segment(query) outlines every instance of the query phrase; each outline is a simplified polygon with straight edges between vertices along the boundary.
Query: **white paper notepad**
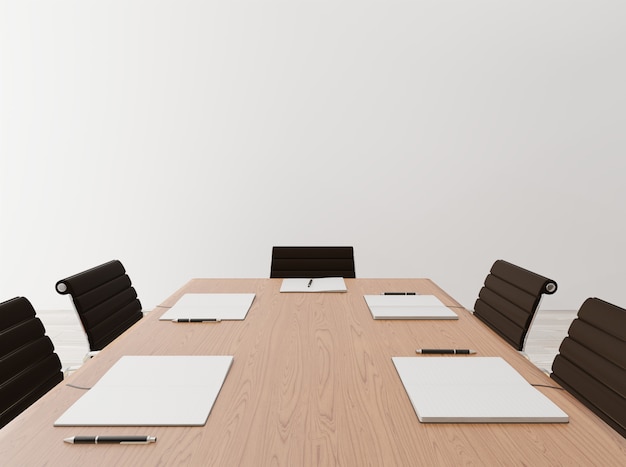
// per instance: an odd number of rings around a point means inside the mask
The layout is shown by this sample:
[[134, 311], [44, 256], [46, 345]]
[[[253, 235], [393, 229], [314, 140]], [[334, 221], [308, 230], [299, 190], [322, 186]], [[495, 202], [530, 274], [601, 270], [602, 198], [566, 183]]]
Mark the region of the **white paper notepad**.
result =
[[393, 357], [392, 359], [420, 422], [432, 423], [568, 423], [568, 416], [548, 398], [530, 384], [512, 367], [500, 357]]
[[124, 356], [89, 390], [56, 420], [54, 426], [204, 426], [233, 361], [233, 356]]
[[458, 315], [454, 311], [447, 307], [434, 295], [364, 295], [365, 300], [374, 319], [458, 319]]
[[244, 320], [250, 308], [255, 297], [255, 293], [186, 293], [176, 303], [158, 319], [162, 320], [193, 319]]
[[326, 277], [322, 278], [284, 278], [279, 292], [347, 292], [347, 288], [343, 277]]

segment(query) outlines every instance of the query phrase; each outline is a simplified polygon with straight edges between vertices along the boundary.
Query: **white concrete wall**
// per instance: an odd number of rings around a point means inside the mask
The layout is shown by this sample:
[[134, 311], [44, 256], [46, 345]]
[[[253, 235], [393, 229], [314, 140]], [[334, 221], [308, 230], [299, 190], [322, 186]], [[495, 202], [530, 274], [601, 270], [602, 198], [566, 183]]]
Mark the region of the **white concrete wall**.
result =
[[125, 264], [146, 308], [154, 307], [190, 277], [268, 277], [272, 245], [354, 244], [358, 277], [430, 277], [469, 309], [494, 259], [503, 258], [557, 280], [560, 291], [542, 301], [544, 309], [577, 309], [586, 296], [597, 296], [626, 307], [626, 224], [624, 220], [626, 133], [626, 3], [617, 0], [561, 1], [209, 1], [176, 0], [50, 1], [7, 0], [0, 3], [0, 300], [25, 294], [38, 309], [71, 307], [69, 300], [53, 291], [56, 280], [116, 257]]

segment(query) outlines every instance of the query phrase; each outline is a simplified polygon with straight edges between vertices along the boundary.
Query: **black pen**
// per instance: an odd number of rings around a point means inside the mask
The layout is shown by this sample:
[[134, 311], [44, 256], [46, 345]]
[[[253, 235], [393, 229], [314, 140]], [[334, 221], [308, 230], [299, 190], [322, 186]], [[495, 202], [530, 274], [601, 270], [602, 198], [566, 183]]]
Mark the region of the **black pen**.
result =
[[156, 437], [150, 436], [134, 436], [76, 436], [69, 438], [65, 438], [64, 442], [72, 444], [147, 444], [156, 442]]
[[414, 292], [383, 292], [382, 295], [416, 295], [416, 293]]
[[467, 349], [417, 349], [415, 353], [422, 354], [475, 354], [476, 352], [475, 350]]
[[174, 319], [171, 321], [176, 322], [194, 323], [201, 322], [219, 322], [222, 320], [219, 318], [213, 318], [199, 319], [181, 318], [177, 318], [179, 319]]
[[308, 283], [307, 287], [311, 287], [313, 280], [314, 279], [310, 279]]

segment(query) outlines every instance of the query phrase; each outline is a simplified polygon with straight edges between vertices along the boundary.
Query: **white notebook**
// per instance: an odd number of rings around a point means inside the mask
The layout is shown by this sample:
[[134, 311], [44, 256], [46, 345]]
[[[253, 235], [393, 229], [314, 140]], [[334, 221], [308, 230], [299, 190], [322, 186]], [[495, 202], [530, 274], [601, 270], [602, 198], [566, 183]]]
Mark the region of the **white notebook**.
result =
[[456, 357], [393, 357], [392, 359], [420, 422], [432, 423], [568, 423], [568, 416], [547, 397], [531, 385], [512, 367], [500, 357]]
[[326, 277], [322, 278], [284, 278], [279, 292], [347, 292], [347, 288], [343, 277]]
[[186, 293], [176, 303], [160, 317], [160, 320], [192, 319], [244, 320], [250, 308], [255, 297], [255, 293]]
[[447, 307], [434, 295], [364, 295], [365, 300], [374, 319], [458, 319], [458, 315], [454, 311]]
[[100, 380], [57, 419], [54, 426], [200, 426], [205, 424], [233, 361], [233, 356], [123, 356]]

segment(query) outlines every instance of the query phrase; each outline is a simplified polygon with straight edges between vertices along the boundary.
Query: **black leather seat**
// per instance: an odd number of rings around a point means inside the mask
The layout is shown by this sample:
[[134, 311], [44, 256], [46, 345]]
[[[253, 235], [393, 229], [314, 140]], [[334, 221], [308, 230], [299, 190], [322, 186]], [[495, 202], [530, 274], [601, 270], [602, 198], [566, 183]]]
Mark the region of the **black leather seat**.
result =
[[474, 307], [474, 315], [486, 324], [517, 350], [522, 351], [525, 343], [526, 336], [543, 294], [554, 294], [557, 289], [557, 282], [503, 260], [496, 260], [493, 265], [484, 283]]
[[619, 433], [626, 438], [626, 310], [597, 298], [589, 298], [580, 307], [577, 317], [569, 327], [568, 335], [563, 341], [553, 362], [551, 377]]
[[60, 360], [49, 337], [45, 335], [45, 330], [30, 301], [23, 297], [17, 297], [0, 304], [0, 428], [7, 424], [64, 379]]
[[55, 284], [57, 292], [61, 294], [70, 294], [88, 339], [91, 351], [97, 351], [102, 349], [143, 317], [141, 304], [123, 265], [119, 260], [113, 260], [59, 281]]
[[301, 247], [273, 246], [270, 278], [310, 278], [333, 277], [355, 278], [355, 268], [353, 246], [317, 246]]

